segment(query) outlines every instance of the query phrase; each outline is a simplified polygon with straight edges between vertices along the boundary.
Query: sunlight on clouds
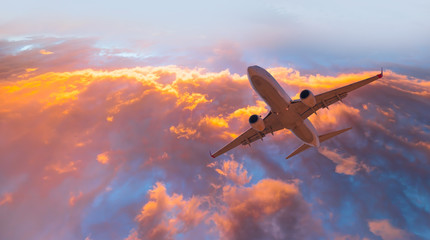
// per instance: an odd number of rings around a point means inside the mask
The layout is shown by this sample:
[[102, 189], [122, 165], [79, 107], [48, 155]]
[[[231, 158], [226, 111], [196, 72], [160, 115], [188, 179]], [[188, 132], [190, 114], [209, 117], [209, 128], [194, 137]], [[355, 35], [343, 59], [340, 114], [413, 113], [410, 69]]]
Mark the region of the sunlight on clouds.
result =
[[430, 150], [430, 142], [418, 141], [415, 145], [423, 147], [429, 150]]
[[360, 114], [360, 110], [351, 106], [341, 103], [330, 105], [329, 109], [322, 109], [318, 111], [318, 115], [311, 115], [309, 118], [314, 125], [317, 129], [322, 129], [331, 128], [336, 126], [343, 121], [343, 116], [351, 116], [357, 119], [361, 118]]
[[2, 197], [0, 199], [0, 206], [4, 205], [8, 203], [12, 203], [13, 200], [12, 195], [13, 194], [8, 193], [4, 193]]
[[218, 162], [216, 161], [214, 162], [212, 162], [206, 165], [207, 167], [212, 168], [216, 166]]
[[26, 68], [25, 71], [28, 72], [33, 72], [37, 70], [39, 68]]
[[[192, 111], [200, 104], [208, 103], [212, 101], [207, 99], [207, 95], [196, 92], [179, 91], [178, 87], [179, 85], [175, 82], [171, 84], [164, 85], [157, 82], [158, 78], [154, 73], [161, 69], [165, 72], [177, 72], [183, 75], [190, 72], [195, 76], [200, 72], [189, 71], [172, 66], [171, 67], [159, 68], [148, 67], [146, 68], [122, 69], [110, 71], [98, 71], [89, 69], [72, 72], [56, 73], [46, 73], [24, 80], [16, 82], [4, 82], [0, 84], [1, 98], [4, 110], [11, 109], [17, 106], [29, 104], [28, 99], [33, 99], [37, 102], [44, 105], [45, 109], [57, 105], [63, 105], [78, 100], [79, 96], [87, 91], [89, 86], [103, 83], [107, 84], [113, 79], [117, 79], [124, 84], [124, 89], [131, 85], [135, 85], [139, 83], [150, 90], [159, 92], [166, 95], [177, 97], [176, 105]], [[113, 100], [117, 103], [107, 111], [111, 117], [119, 112], [121, 108], [133, 104], [141, 99], [149, 92], [145, 92], [125, 93], [125, 89], [114, 92], [105, 99], [108, 101]]]
[[130, 234], [123, 240], [141, 240], [138, 235], [138, 232], [134, 229], [133, 228], [130, 232]]
[[355, 236], [349, 235], [339, 235], [339, 234], [335, 236], [334, 240], [371, 240], [367, 238], [362, 238], [358, 235], [353, 235]]
[[406, 240], [411, 239], [410, 235], [405, 231], [401, 229], [399, 229], [391, 225], [391, 223], [387, 220], [369, 220], [368, 223], [370, 231], [374, 234], [381, 237], [384, 240]]
[[[64, 212], [76, 218], [70, 225], [73, 229], [80, 224], [83, 214], [81, 207], [92, 206], [102, 196], [109, 200], [99, 200], [101, 209], [112, 203], [124, 183], [123, 178], [153, 183], [160, 178], [167, 183], [157, 183], [152, 187], [145, 185], [148, 196], [139, 213], [128, 212], [131, 200], [136, 205], [141, 197], [137, 193], [126, 199], [128, 205], [115, 206], [111, 211], [121, 217], [136, 216], [134, 230], [129, 231], [128, 239], [186, 238], [198, 231], [225, 239], [273, 238], [284, 239], [293, 235], [300, 239], [312, 239], [325, 238], [321, 225], [311, 213], [310, 205], [302, 198], [297, 181], [287, 182], [280, 180], [310, 171], [309, 165], [302, 171], [291, 163], [286, 173], [277, 162], [277, 156], [259, 152], [251, 156], [250, 165], [258, 160], [263, 173], [258, 176], [260, 169], [246, 170], [241, 162], [233, 160], [209, 162], [207, 152], [199, 148], [227, 142], [249, 128], [248, 119], [251, 114], [266, 115], [270, 109], [250, 88], [246, 75], [231, 74], [227, 71], [213, 73], [203, 69], [190, 69], [174, 66], [128, 68], [104, 71], [91, 69], [68, 72], [50, 72], [38, 75], [39, 71], [31, 72], [26, 79], [0, 82], [0, 110], [5, 142], [15, 153], [11, 155], [6, 151], [1, 154], [18, 170], [5, 169], [3, 174], [28, 174], [30, 179], [36, 179], [44, 184], [25, 183], [25, 187], [48, 193], [55, 196], [37, 204], [43, 209], [53, 209], [62, 213], [63, 204], [73, 206]], [[396, 116], [398, 107], [360, 102], [356, 107], [338, 103], [312, 117], [318, 129], [330, 128], [343, 122], [347, 116], [351, 116], [390, 141], [395, 140], [409, 148], [426, 155], [430, 145], [425, 139], [428, 129], [416, 124], [412, 132], [420, 137], [415, 139], [393, 132], [378, 119]], [[315, 87], [319, 92], [356, 81], [374, 73], [346, 74], [333, 77], [303, 75], [291, 68], [269, 69], [283, 83], [295, 88]], [[321, 153], [335, 163], [339, 178], [348, 178], [352, 175], [369, 172], [374, 168], [359, 161], [363, 155], [347, 154], [323, 147]], [[422, 94], [426, 83], [414, 80], [406, 86], [406, 78], [396, 79], [394, 75], [386, 81], [415, 94]], [[101, 239], [100, 227], [113, 234], [120, 228], [111, 228], [112, 221], [91, 223], [82, 235]], [[25, 193], [13, 190], [0, 196], [0, 204], [5, 206]], [[60, 214], [40, 221], [38, 228], [64, 217]], [[275, 137], [272, 143], [275, 151], [287, 146]], [[36, 212], [26, 220], [26, 225], [32, 225], [35, 219], [44, 218]], [[384, 227], [369, 223], [379, 235]], [[15, 159], [17, 154], [26, 166], [22, 169]], [[375, 119], [363, 120], [365, 114], [375, 114]], [[277, 180], [263, 178], [276, 173]], [[347, 232], [338, 237], [356, 236]], [[128, 231], [133, 225], [120, 226]], [[170, 186], [176, 193], [166, 193]], [[160, 175], [153, 173], [153, 169], [159, 169]], [[331, 200], [321, 199], [328, 206]], [[320, 168], [314, 175], [322, 176]], [[332, 164], [327, 171], [333, 174]], [[61, 200], [54, 194], [61, 192]], [[251, 177], [257, 184], [251, 185]], [[367, 228], [367, 219], [362, 224]], [[27, 151], [20, 151], [24, 145]], [[51, 181], [61, 178], [65, 181]], [[96, 212], [100, 209], [89, 207]], [[334, 211], [332, 217], [337, 217]]]
[[228, 128], [229, 126], [227, 121], [221, 117], [213, 117], [205, 116], [201, 119], [200, 120], [198, 125], [202, 127], [207, 127], [224, 128]]
[[103, 152], [105, 153], [98, 154], [97, 157], [97, 161], [101, 163], [102, 164], [108, 164], [110, 160], [109, 157], [108, 152]]
[[[231, 186], [225, 186], [223, 192], [224, 200], [230, 205], [232, 212], [242, 212], [248, 214], [253, 217], [258, 217], [265, 214], [273, 214], [281, 208], [293, 203], [287, 199], [299, 194], [298, 187], [294, 184], [290, 184], [279, 180], [267, 179], [263, 179], [254, 186], [247, 188], [238, 188]], [[261, 207], [258, 212], [248, 211], [250, 209], [254, 209], [249, 206], [254, 203], [258, 203]]]
[[86, 81], [85, 78], [80, 78], [78, 73], [75, 74], [71, 73], [47, 73], [29, 79], [16, 82], [5, 82], [0, 84], [3, 99], [4, 98], [8, 100], [2, 102], [3, 107], [8, 108], [14, 108], [37, 103], [42, 104], [46, 108], [56, 105], [61, 105], [76, 100], [78, 95], [83, 91], [90, 82]]
[[213, 214], [212, 219], [221, 233], [221, 239], [286, 239], [294, 234], [295, 239], [318, 239], [317, 236], [321, 236], [321, 229], [320, 224], [312, 219], [308, 205], [303, 199], [296, 184], [283, 182], [285, 181], [270, 179], [263, 179], [256, 184], [250, 187], [234, 186], [227, 185], [222, 188], [223, 194], [222, 199], [226, 205], [219, 211]]
[[[256, 102], [257, 106], [249, 106], [240, 108], [229, 114], [224, 118], [222, 114], [215, 117], [207, 116], [207, 115], [200, 119], [199, 124], [200, 127], [225, 128], [229, 128], [229, 123], [235, 121], [239, 121], [241, 125], [248, 125], [248, 119], [251, 115], [256, 114], [263, 116], [268, 113], [267, 105], [263, 101], [257, 100]], [[228, 129], [224, 131], [217, 131], [220, 137], [226, 140], [231, 140], [237, 137], [240, 133], [237, 128], [231, 128], [233, 129]]]
[[70, 193], [69, 204], [70, 206], [74, 206], [79, 199], [84, 195], [82, 194], [84, 193], [80, 192], [77, 194]]
[[378, 106], [377, 106], [376, 110], [381, 114], [390, 119], [391, 121], [395, 117], [395, 113], [393, 109], [388, 107], [384, 109]]
[[363, 170], [367, 172], [369, 172], [373, 169], [362, 162], [358, 162], [356, 156], [346, 156], [342, 155], [335, 150], [329, 150], [329, 149], [325, 147], [321, 147], [317, 149], [320, 153], [329, 159], [334, 163], [336, 164], [335, 172], [340, 174], [351, 175], [355, 175], [358, 171]]
[[[404, 136], [400, 135], [395, 132], [392, 131], [389, 127], [385, 126], [377, 121], [372, 121], [368, 120], [367, 123], [368, 125], [376, 128], [386, 135], [390, 137], [392, 138], [390, 139], [396, 140], [402, 143], [402, 144], [406, 144], [411, 147], [422, 147], [428, 149], [430, 149], [430, 143], [419, 139], [410, 139]], [[429, 135], [424, 132], [422, 134], [427, 136]]]
[[53, 52], [45, 50], [46, 49], [43, 49], [39, 51], [40, 53], [40, 54], [44, 55], [48, 55], [53, 54]]
[[47, 100], [45, 107], [46, 108], [47, 108], [53, 105], [61, 105], [63, 104], [77, 99], [78, 94], [80, 94], [80, 91], [76, 90], [67, 92], [59, 93], [53, 93], [49, 96], [49, 100]]
[[[145, 239], [164, 239], [171, 238], [176, 234], [186, 232], [201, 223], [208, 212], [200, 209], [200, 205], [204, 202], [201, 198], [192, 196], [189, 200], [184, 200], [182, 195], [174, 194], [170, 196], [167, 194], [166, 187], [158, 181], [153, 188], [148, 191], [149, 201], [143, 206], [139, 215], [134, 219], [137, 221], [138, 225], [137, 231], [140, 238]], [[133, 230], [130, 235], [134, 236], [136, 235]]]
[[222, 132], [221, 138], [225, 140], [232, 140], [238, 137], [239, 135], [240, 134], [229, 132], [231, 131], [226, 131]]
[[179, 98], [177, 101], [177, 106], [184, 105], [184, 109], [193, 110], [197, 107], [196, 106], [202, 103], [212, 102], [210, 101], [212, 100], [207, 100], [205, 95], [198, 93], [189, 93], [187, 92], [180, 95], [179, 94]]
[[68, 164], [64, 164], [60, 163], [52, 165], [45, 167], [45, 170], [52, 170], [58, 173], [59, 174], [63, 174], [65, 173], [77, 171], [78, 169], [75, 162], [74, 161], [70, 161]]
[[385, 79], [382, 81], [378, 81], [378, 85], [379, 84], [392, 88], [401, 92], [407, 93], [413, 95], [425, 97], [430, 97], [430, 81], [426, 80], [417, 79], [406, 75], [399, 74], [389, 71], [388, 70], [388, 74], [383, 74], [389, 79]]
[[265, 102], [260, 100], [257, 100], [256, 103], [258, 105], [254, 106], [248, 106], [244, 108], [241, 108], [236, 110], [232, 113], [227, 116], [227, 120], [229, 121], [236, 118], [240, 120], [244, 120], [244, 119], [248, 120], [249, 117], [254, 114], [261, 115], [263, 116], [268, 113], [268, 108]]
[[181, 122], [178, 126], [172, 126], [169, 128], [170, 132], [171, 132], [177, 135], [178, 137], [176, 138], [182, 138], [189, 139], [194, 136], [196, 135], [197, 130], [195, 129], [185, 127]]
[[215, 171], [233, 182], [238, 185], [243, 185], [247, 184], [251, 180], [252, 176], [247, 176], [248, 173], [246, 169], [243, 168], [243, 163], [239, 164], [239, 163], [233, 160], [226, 160], [228, 161], [223, 161], [221, 164], [221, 168], [216, 168]]
[[[280, 82], [282, 82], [291, 87], [300, 89], [294, 99], [297, 99], [301, 90], [307, 89], [311, 90], [315, 94], [316, 94], [339, 87], [347, 85], [355, 82], [361, 80], [374, 76], [380, 73], [376, 71], [369, 71], [357, 73], [343, 73], [336, 76], [326, 76], [318, 74], [314, 75], [303, 75], [297, 70], [289, 68], [280, 67], [276, 68], [266, 69]], [[392, 76], [393, 73], [389, 70], [384, 70], [384, 78]], [[384, 84], [385, 79], [383, 78], [382, 80], [370, 84]]]
[[368, 105], [367, 104], [363, 104], [362, 106], [364, 110], [368, 110]]

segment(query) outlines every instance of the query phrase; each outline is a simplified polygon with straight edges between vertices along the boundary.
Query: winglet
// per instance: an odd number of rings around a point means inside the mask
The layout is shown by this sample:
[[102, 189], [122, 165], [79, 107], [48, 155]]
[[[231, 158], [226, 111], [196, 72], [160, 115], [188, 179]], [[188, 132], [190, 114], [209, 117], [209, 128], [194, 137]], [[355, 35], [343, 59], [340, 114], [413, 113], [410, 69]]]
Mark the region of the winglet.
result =
[[210, 150], [209, 152], [211, 157], [214, 158], [216, 157], [211, 153], [211, 152]]
[[383, 69], [381, 66], [381, 73], [377, 75], [379, 77], [377, 78], [382, 78], [383, 76]]

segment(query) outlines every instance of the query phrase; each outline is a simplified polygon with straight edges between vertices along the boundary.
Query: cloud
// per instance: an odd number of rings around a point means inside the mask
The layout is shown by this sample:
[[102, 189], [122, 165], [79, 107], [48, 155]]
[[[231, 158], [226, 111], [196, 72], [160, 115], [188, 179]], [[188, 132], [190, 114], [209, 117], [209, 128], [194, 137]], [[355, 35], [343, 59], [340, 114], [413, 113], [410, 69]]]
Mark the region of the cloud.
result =
[[49, 55], [54, 53], [49, 51], [48, 51], [44, 49], [43, 49], [39, 51], [41, 53], [39, 54], [45, 55]]
[[71, 162], [65, 164], [59, 163], [51, 165], [45, 167], [46, 170], [52, 170], [60, 174], [77, 171], [78, 169], [75, 162], [71, 161]]
[[332, 161], [336, 164], [335, 172], [337, 173], [349, 175], [355, 175], [358, 171], [363, 170], [367, 172], [371, 171], [370, 167], [363, 163], [358, 163], [357, 160], [356, 156], [348, 156], [348, 157], [340, 154], [335, 150], [330, 150], [326, 147], [322, 147], [318, 149], [320, 153]]
[[[149, 191], [149, 201], [143, 206], [140, 214], [135, 218], [139, 225], [136, 231], [141, 239], [172, 239], [177, 234], [186, 232], [200, 223], [208, 213], [199, 209], [199, 208], [203, 200], [197, 197], [193, 197], [188, 200], [184, 200], [182, 195], [173, 194], [171, 197], [167, 194], [165, 186], [161, 183], [157, 182], [153, 189]], [[137, 234], [133, 231], [127, 239], [131, 239]]]
[[75, 194], [71, 193], [70, 195], [71, 195], [69, 200], [69, 204], [70, 206], [74, 206], [76, 202], [77, 201], [81, 198], [82, 198], [83, 193], [81, 192], [77, 193], [79, 194]]
[[0, 200], [0, 206], [10, 203], [12, 203], [13, 199], [12, 194], [8, 193], [5, 193]]
[[247, 176], [248, 171], [243, 168], [243, 164], [239, 164], [239, 163], [233, 160], [229, 160], [227, 161], [223, 161], [221, 164], [221, 168], [216, 168], [215, 171], [233, 182], [238, 185], [244, 185], [248, 183], [251, 179], [251, 176]]
[[[210, 239], [252, 237], [281, 238], [286, 235], [298, 238], [347, 236], [372, 239], [368, 219], [386, 219], [410, 234], [411, 238], [426, 238], [429, 233], [429, 184], [425, 180], [430, 173], [428, 162], [430, 154], [428, 116], [428, 80], [403, 75], [387, 70], [384, 78], [349, 95], [344, 101], [320, 112], [311, 119], [319, 132], [323, 133], [347, 127], [354, 129], [322, 144], [324, 156], [311, 148], [288, 162], [284, 158], [300, 144], [286, 129], [253, 144], [251, 148], [238, 148], [230, 152], [234, 157], [222, 156], [214, 163], [207, 152], [222, 146], [249, 127], [247, 119], [251, 114], [266, 114], [270, 109], [252, 90], [245, 74], [234, 74], [227, 70], [220, 71], [171, 65], [159, 66], [151, 60], [136, 63], [136, 59], [120, 61], [118, 56], [99, 56], [100, 51], [88, 40], [39, 39], [16, 43], [2, 41], [1, 68], [0, 97], [0, 147], [1, 216], [9, 216], [0, 227], [0, 238], [9, 239], [119, 239], [160, 235], [172, 238], [206, 236]], [[292, 97], [306, 87], [318, 93], [371, 76], [376, 73], [355, 71], [331, 76], [302, 73], [295, 68], [278, 68], [269, 69]], [[42, 55], [40, 49], [48, 49], [56, 54]], [[38, 68], [27, 73], [27, 68]], [[305, 226], [315, 227], [309, 231]]]
[[277, 239], [309, 239], [321, 237], [324, 234], [319, 223], [312, 218], [308, 205], [302, 198], [296, 185], [277, 180], [269, 179], [265, 179], [250, 187], [245, 187], [225, 186], [223, 189], [223, 200], [225, 203], [225, 207], [222, 213], [214, 215], [213, 219], [217, 226], [221, 232], [221, 238], [226, 239], [260, 239], [264, 238]]
[[381, 237], [384, 240], [404, 240], [411, 239], [411, 236], [405, 231], [401, 229], [395, 228], [397, 227], [392, 226], [388, 220], [384, 219], [385, 220], [371, 220], [368, 222], [370, 231], [374, 234]]
[[101, 163], [102, 164], [108, 164], [109, 162], [109, 156], [107, 152], [103, 152], [105, 153], [101, 153], [97, 155], [97, 161]]

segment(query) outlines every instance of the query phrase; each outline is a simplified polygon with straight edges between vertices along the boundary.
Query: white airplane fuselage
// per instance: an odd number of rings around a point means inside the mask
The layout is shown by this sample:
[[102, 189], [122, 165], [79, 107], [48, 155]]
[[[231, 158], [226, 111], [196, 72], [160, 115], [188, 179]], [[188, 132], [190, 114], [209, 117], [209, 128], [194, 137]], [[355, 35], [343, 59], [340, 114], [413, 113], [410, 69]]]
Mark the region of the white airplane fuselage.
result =
[[273, 77], [273, 76], [264, 69], [257, 66], [252, 66], [248, 68], [248, 77], [252, 87], [270, 107], [272, 112], [276, 114], [279, 120], [286, 129], [288, 129], [295, 134], [295, 136], [308, 145], [316, 147], [319, 147], [320, 143], [316, 130], [308, 119], [303, 120], [299, 114], [289, 108], [291, 103], [291, 99], [285, 91]]

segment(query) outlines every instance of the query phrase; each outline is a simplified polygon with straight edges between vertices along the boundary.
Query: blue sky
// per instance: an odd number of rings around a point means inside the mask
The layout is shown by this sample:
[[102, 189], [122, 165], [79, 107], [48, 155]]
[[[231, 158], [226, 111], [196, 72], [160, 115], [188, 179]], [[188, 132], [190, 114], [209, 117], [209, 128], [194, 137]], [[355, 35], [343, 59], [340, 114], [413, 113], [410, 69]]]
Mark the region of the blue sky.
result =
[[[3, 30], [0, 36], [7, 38], [25, 36], [65, 36], [95, 38], [100, 46], [123, 49], [143, 55], [180, 56], [190, 60], [186, 64], [193, 67], [202, 60], [200, 55], [213, 54], [215, 46], [228, 47], [235, 50], [235, 57], [247, 64], [254, 63], [269, 66], [280, 66], [291, 65], [309, 70], [322, 67], [328, 72], [348, 68], [373, 68], [383, 66], [410, 73], [415, 68], [428, 77], [426, 67], [429, 63], [430, 21], [427, 11], [430, 7], [428, 1], [417, 1], [361, 1], [357, 2], [333, 1], [220, 1], [212, 2], [190, 1], [127, 1], [119, 3], [115, 1], [76, 1], [72, 2], [52, 1], [18, 1], [8, 3], [8, 7], [3, 9], [0, 24]], [[228, 64], [220, 64], [219, 68], [229, 68]], [[233, 71], [244, 73], [238, 66]]]

